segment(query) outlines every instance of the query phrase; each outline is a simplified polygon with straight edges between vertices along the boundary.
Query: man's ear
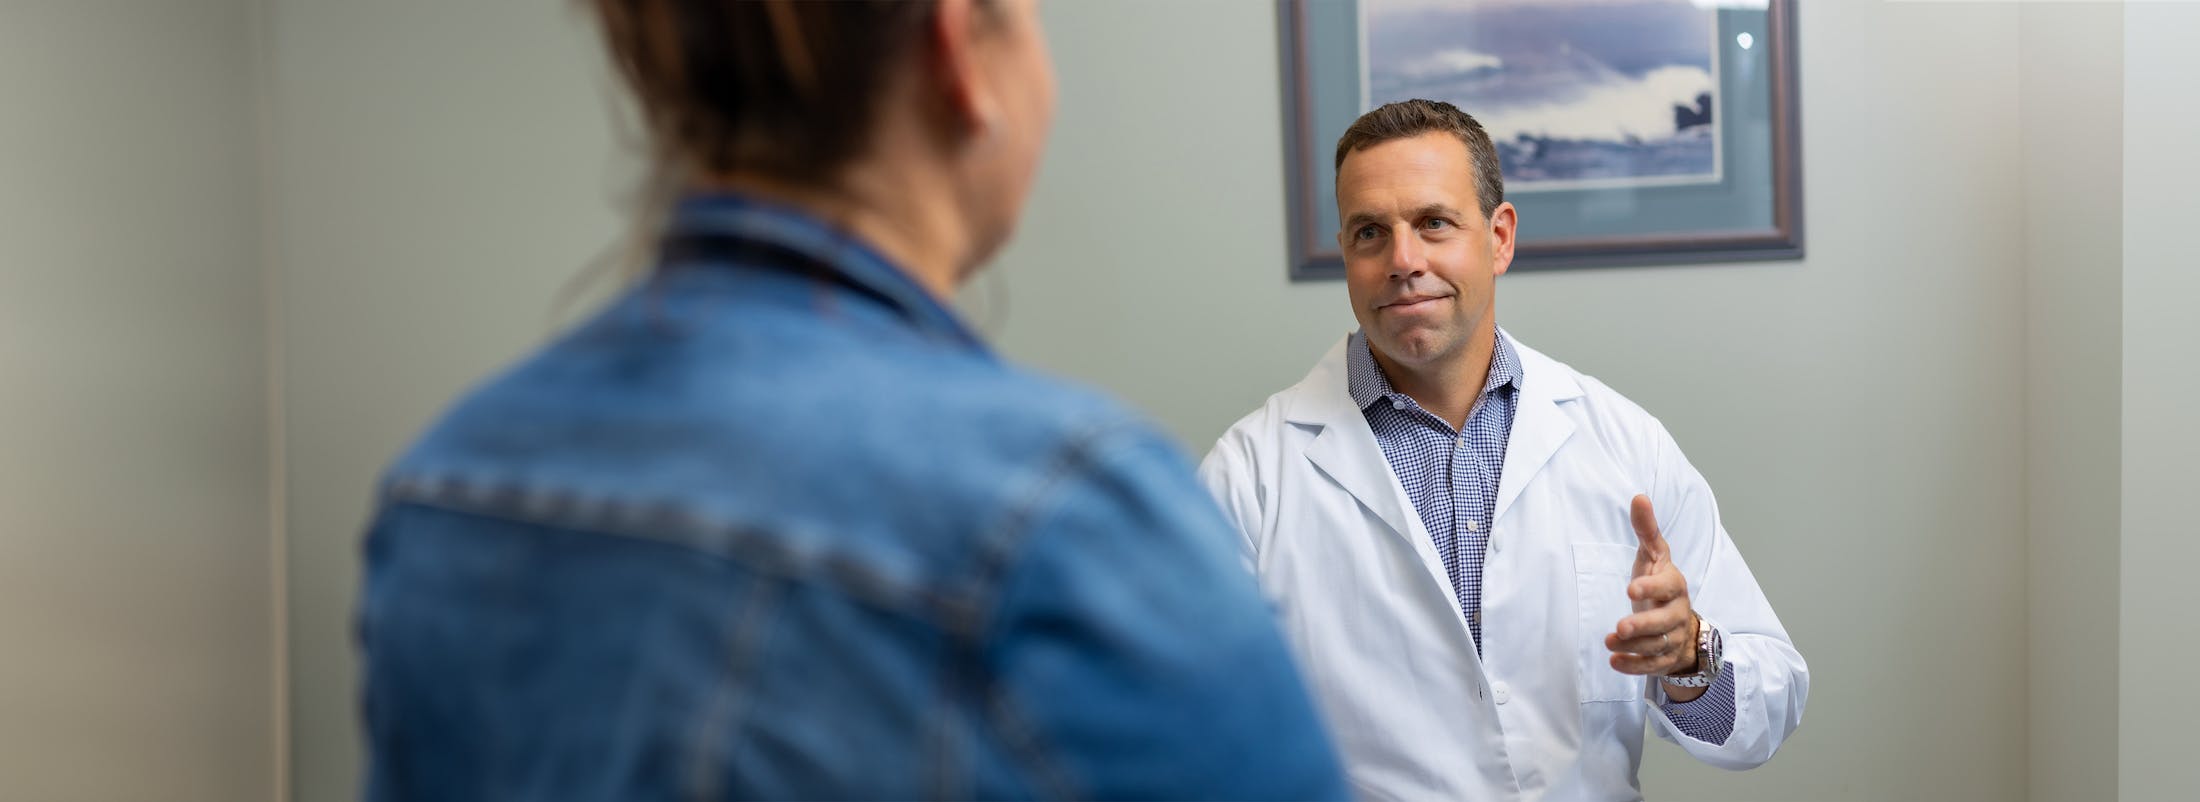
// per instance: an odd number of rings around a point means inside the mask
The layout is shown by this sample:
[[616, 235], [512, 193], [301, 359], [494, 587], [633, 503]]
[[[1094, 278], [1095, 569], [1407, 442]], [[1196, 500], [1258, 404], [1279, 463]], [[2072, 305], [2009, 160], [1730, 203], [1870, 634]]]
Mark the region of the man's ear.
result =
[[1508, 270], [1515, 253], [1517, 226], [1517, 213], [1511, 202], [1503, 202], [1491, 213], [1489, 221], [1493, 252], [1493, 275], [1502, 275]]

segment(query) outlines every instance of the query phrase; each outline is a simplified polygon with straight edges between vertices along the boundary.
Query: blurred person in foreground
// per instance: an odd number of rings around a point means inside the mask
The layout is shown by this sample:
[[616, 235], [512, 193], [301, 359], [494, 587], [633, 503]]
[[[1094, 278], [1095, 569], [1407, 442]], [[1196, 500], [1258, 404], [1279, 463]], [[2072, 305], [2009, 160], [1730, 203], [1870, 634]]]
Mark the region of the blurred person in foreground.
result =
[[1342, 798], [1343, 776], [1270, 614], [1233, 553], [1231, 529], [1173, 447], [1147, 422], [1101, 397], [1003, 365], [946, 303], [1009, 236], [1021, 212], [1053, 111], [1054, 83], [1033, 0], [846, 1], [598, 0], [589, 4], [653, 137], [656, 165], [678, 186], [653, 270], [622, 299], [463, 399], [389, 471], [368, 540], [361, 618], [370, 799]]

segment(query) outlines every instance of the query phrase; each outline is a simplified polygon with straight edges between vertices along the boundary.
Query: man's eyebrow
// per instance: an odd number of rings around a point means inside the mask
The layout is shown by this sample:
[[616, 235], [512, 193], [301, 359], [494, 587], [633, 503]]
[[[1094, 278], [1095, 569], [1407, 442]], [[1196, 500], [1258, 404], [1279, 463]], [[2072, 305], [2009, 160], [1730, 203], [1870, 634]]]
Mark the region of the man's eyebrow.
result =
[[[1409, 219], [1420, 219], [1430, 217], [1439, 217], [1455, 220], [1462, 218], [1462, 212], [1444, 203], [1428, 203], [1410, 210], [1407, 214]], [[1347, 231], [1355, 229], [1362, 225], [1381, 222], [1382, 216], [1369, 212], [1361, 211], [1352, 214], [1344, 219], [1342, 228]]]
[[1429, 217], [1439, 217], [1454, 219], [1461, 217], [1461, 212], [1443, 203], [1430, 203], [1414, 209], [1411, 213], [1415, 219]]

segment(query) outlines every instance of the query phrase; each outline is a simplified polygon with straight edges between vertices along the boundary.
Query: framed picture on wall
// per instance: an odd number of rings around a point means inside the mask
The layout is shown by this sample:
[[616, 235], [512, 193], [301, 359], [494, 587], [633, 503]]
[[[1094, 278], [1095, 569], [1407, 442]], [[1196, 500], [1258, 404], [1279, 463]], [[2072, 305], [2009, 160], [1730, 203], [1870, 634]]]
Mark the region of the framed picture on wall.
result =
[[1334, 279], [1342, 275], [1334, 194], [1334, 145], [1357, 115], [1390, 101], [1419, 98], [1447, 101], [1478, 118], [1498, 147], [1507, 198], [1520, 210], [1515, 268], [1618, 266], [1801, 258], [1803, 249], [1794, 0], [1279, 0], [1292, 280]]

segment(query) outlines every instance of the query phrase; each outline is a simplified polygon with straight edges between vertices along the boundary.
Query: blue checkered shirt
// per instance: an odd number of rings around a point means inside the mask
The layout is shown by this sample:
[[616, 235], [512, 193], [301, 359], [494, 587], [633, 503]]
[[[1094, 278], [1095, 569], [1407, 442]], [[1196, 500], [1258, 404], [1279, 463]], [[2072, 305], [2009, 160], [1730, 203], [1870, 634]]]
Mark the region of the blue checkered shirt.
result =
[[[1421, 519], [1444, 565], [1478, 653], [1483, 648], [1479, 597], [1484, 560], [1510, 434], [1524, 375], [1509, 336], [1499, 329], [1487, 379], [1463, 427], [1458, 429], [1393, 388], [1375, 361], [1362, 333], [1353, 334], [1347, 352], [1349, 393], [1362, 412], [1388, 462]], [[1731, 732], [1735, 716], [1733, 672], [1727, 670], [1701, 697], [1686, 703], [1666, 703], [1662, 708], [1684, 735], [1722, 745]]]

